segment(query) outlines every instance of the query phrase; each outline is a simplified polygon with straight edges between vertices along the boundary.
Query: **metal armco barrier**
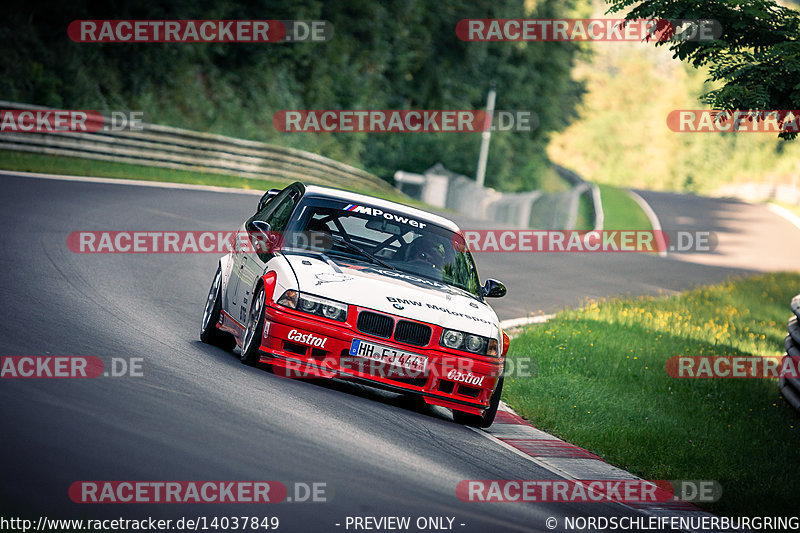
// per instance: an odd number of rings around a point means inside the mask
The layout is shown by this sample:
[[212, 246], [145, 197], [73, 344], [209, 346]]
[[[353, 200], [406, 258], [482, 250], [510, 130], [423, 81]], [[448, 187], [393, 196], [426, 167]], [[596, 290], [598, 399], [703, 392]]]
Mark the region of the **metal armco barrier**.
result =
[[[396, 191], [390, 184], [367, 172], [337, 161], [312, 153], [265, 143], [147, 123], [142, 131], [60, 132], [35, 133], [31, 132], [0, 132], [0, 149], [51, 155], [64, 156], [149, 166], [238, 176], [247, 178], [296, 180], [348, 188], [355, 186], [385, 192]], [[35, 109], [47, 110], [51, 108], [0, 100], [0, 110]]]
[[[585, 181], [573, 171], [554, 164], [553, 169], [571, 186], [570, 190], [554, 193], [535, 191], [515, 193], [502, 193], [491, 188], [479, 186], [472, 178], [458, 174], [447, 169], [441, 163], [437, 163], [422, 174], [417, 174], [401, 171], [395, 173], [395, 181], [399, 187], [415, 187], [419, 189], [418, 198], [438, 207], [445, 207], [475, 218], [490, 220], [514, 227], [521, 228], [535, 227], [539, 229], [574, 229], [577, 222], [580, 198], [585, 195], [592, 210], [592, 219], [593, 230], [603, 230], [604, 217], [599, 190], [596, 185]], [[543, 214], [535, 223], [532, 218], [533, 206], [544, 206]], [[406, 190], [407, 194], [414, 196], [414, 192]]]
[[[788, 322], [787, 327], [788, 333], [785, 339], [785, 344], [786, 356], [800, 357], [800, 293], [791, 300], [790, 307], [794, 315]], [[796, 378], [787, 378], [781, 377], [779, 381], [780, 390], [785, 400], [797, 410], [800, 411], [800, 379]]]
[[800, 187], [796, 185], [767, 183], [732, 183], [721, 186], [713, 194], [714, 196], [725, 197], [731, 197], [755, 202], [766, 201], [778, 201], [785, 204], [800, 205]]

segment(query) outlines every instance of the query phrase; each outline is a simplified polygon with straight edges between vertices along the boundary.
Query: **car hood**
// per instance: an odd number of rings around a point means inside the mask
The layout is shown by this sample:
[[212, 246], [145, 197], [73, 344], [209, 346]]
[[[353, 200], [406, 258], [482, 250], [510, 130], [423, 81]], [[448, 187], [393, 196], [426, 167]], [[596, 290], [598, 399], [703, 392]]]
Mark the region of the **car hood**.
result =
[[497, 316], [490, 306], [453, 287], [417, 276], [379, 266], [322, 259], [317, 256], [286, 254], [286, 258], [295, 273], [300, 291], [406, 318], [407, 318], [497, 339], [499, 333]]

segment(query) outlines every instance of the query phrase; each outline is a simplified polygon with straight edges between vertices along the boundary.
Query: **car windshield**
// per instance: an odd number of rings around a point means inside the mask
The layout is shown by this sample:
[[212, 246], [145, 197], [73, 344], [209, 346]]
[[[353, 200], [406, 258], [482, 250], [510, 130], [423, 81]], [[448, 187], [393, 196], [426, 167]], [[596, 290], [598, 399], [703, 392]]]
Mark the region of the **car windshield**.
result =
[[479, 296], [479, 279], [473, 259], [460, 235], [448, 229], [423, 220], [417, 220], [402, 213], [364, 204], [352, 204], [338, 199], [313, 197], [303, 200], [286, 230], [287, 237], [283, 245], [284, 252], [320, 253], [335, 259], [370, 263], [378, 266], [449, 285]]

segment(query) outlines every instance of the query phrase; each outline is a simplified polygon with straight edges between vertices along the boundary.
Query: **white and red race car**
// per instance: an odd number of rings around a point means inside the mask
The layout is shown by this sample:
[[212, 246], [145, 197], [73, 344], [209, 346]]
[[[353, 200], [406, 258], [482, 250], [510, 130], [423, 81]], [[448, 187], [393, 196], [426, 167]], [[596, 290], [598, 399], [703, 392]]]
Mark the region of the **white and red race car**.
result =
[[488, 427], [494, 419], [502, 392], [504, 360], [510, 342], [485, 298], [503, 296], [507, 292], [502, 283], [489, 279], [481, 286], [474, 261], [457, 226], [445, 218], [393, 202], [330, 188], [306, 185], [297, 182], [282, 190], [272, 189], [262, 196], [256, 213], [243, 224], [231, 252], [221, 258], [206, 303], [202, 321], [201, 340], [231, 349], [239, 345], [243, 363], [265, 363], [287, 375], [348, 379], [399, 392], [421, 395], [426, 403], [452, 409], [455, 422], [478, 427]]

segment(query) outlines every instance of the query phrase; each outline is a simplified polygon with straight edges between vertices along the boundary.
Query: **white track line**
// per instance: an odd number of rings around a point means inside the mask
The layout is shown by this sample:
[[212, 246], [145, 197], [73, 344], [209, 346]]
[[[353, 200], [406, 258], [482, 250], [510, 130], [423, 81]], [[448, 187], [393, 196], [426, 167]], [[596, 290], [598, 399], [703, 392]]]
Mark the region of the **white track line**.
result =
[[[578, 470], [571, 472], [549, 461], [545, 458], [531, 455], [511, 445], [499, 438], [483, 430], [466, 426], [467, 428], [488, 439], [497, 445], [534, 464], [560, 476], [565, 479], [579, 482], [588, 480], [586, 476], [587, 472]], [[698, 508], [684, 510], [672, 509], [665, 507], [637, 507], [624, 502], [613, 502], [625, 508], [644, 515], [656, 517], [663, 516], [689, 517], [694, 516], [706, 516], [711, 517], [715, 515]], [[600, 468], [607, 471], [609, 479], [615, 479], [621, 474], [626, 475], [618, 479], [627, 479], [629, 478], [648, 482], [624, 470], [609, 464], [599, 459], [594, 459]], [[501, 402], [500, 410], [506, 411], [518, 416], [509, 406]], [[700, 531], [682, 530], [688, 533], [714, 533], [711, 531]], [[598, 471], [595, 469], [589, 474], [592, 479], [596, 479]], [[531, 424], [527, 423], [521, 426], [536, 430]], [[566, 442], [559, 439], [555, 439], [561, 442]]]
[[7, 169], [0, 169], [0, 173], [12, 174], [30, 178], [80, 182], [111, 184], [173, 189], [195, 190], [236, 194], [263, 195], [263, 191], [258, 190], [191, 184], [118, 178], [89, 177], [70, 175], [50, 174], [18, 171]]
[[657, 248], [661, 251], [657, 252], [660, 257], [667, 257], [666, 244], [663, 238], [662, 229], [660, 222], [656, 214], [652, 208], [642, 197], [632, 190], [628, 190], [626, 191], [637, 204], [642, 208], [649, 220], [653, 230], [656, 234]]
[[501, 329], [505, 330], [526, 325], [545, 323], [554, 317], [556, 314], [550, 314], [546, 315], [542, 315], [531, 317], [522, 317], [504, 320], [499, 323]]
[[[545, 457], [540, 457], [529, 454], [519, 449], [490, 433], [477, 428], [465, 426], [476, 433], [488, 439], [495, 444], [536, 465], [569, 480], [578, 481], [586, 480], [586, 468], [570, 471], [550, 461]], [[635, 507], [624, 502], [615, 502], [623, 507], [648, 516], [685, 516], [700, 515], [712, 516], [714, 515], [698, 508], [694, 510], [679, 510], [664, 508]], [[545, 323], [554, 317], [554, 314], [531, 317], [523, 317], [501, 321], [500, 326], [503, 330], [538, 323]], [[618, 476], [623, 473], [637, 480], [642, 478], [595, 458], [598, 467], [607, 472], [609, 478]], [[519, 417], [513, 409], [501, 400], [499, 410], [508, 412]], [[516, 424], [510, 423], [507, 425], [519, 425], [530, 428], [534, 431], [546, 433], [526, 422], [525, 424]], [[597, 469], [593, 469], [590, 477], [597, 478]], [[690, 532], [687, 533], [715, 533], [710, 531]], [[556, 441], [565, 442], [552, 435]]]
[[800, 229], [800, 218], [792, 212], [785, 208], [776, 204], [772, 203], [768, 203], [767, 206], [769, 210], [778, 215], [782, 217], [791, 223], [799, 229]]
[[595, 227], [592, 229], [595, 231], [602, 231], [604, 226], [604, 217], [605, 219], [604, 210], [602, 204], [601, 193], [597, 184], [594, 183], [591, 185], [592, 195], [595, 211]]

